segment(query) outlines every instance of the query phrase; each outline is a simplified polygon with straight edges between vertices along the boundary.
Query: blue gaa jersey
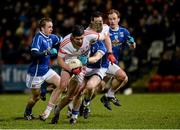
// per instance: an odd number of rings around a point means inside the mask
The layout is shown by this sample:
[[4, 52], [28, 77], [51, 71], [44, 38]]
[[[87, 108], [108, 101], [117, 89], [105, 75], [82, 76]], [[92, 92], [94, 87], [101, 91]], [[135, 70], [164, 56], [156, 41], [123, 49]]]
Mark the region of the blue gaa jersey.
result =
[[[110, 37], [112, 44], [112, 50], [114, 55], [116, 59], [116, 64], [118, 64], [120, 53], [120, 48], [122, 47], [122, 43], [126, 42], [128, 38], [129, 35], [130, 37], [130, 35], [129, 31], [125, 28], [121, 27], [116, 28], [118, 29], [111, 29], [111, 28], [109, 29]], [[124, 44], [127, 45], [124, 47], [128, 47], [128, 44]]]
[[[49, 48], [53, 48], [51, 47], [59, 43], [60, 41], [61, 43], [62, 38], [56, 35], [52, 34], [48, 36], [44, 35], [43, 33], [39, 31], [34, 37], [32, 43], [31, 47], [31, 51], [34, 50], [38, 50], [36, 51], [42, 52], [48, 49]], [[33, 59], [33, 60], [28, 69], [28, 73], [32, 76], [42, 76], [46, 74], [48, 72], [49, 68], [50, 60], [50, 56], [48, 55], [43, 57], [42, 57], [38, 59]]]
[[[94, 55], [98, 52], [101, 52], [104, 56], [107, 52], [107, 50], [103, 42], [104, 41], [97, 41], [96, 43], [91, 45], [90, 52], [90, 57]], [[91, 64], [87, 64], [87, 67], [90, 68], [101, 68], [102, 67], [104, 62], [102, 60], [102, 58], [95, 63]]]

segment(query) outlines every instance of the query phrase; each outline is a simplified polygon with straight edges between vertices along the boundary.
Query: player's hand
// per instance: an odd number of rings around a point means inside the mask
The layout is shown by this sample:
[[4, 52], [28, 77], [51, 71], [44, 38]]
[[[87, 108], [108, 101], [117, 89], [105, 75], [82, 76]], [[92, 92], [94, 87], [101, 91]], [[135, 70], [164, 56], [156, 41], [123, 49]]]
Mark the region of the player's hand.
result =
[[112, 64], [116, 62], [116, 58], [114, 57], [113, 53], [108, 53], [108, 59], [111, 63]]
[[48, 49], [44, 51], [45, 56], [50, 55], [50, 56], [54, 56], [57, 55], [57, 50], [54, 48], [49, 49], [51, 48], [48, 48]]
[[134, 42], [135, 42], [133, 37], [129, 36], [128, 37], [127, 43], [130, 45], [134, 44]]
[[88, 63], [88, 57], [85, 55], [80, 55], [78, 58], [84, 66], [85, 65]]
[[82, 70], [82, 68], [80, 67], [76, 68], [75, 68], [71, 70], [71, 74], [73, 74], [78, 75]]
[[49, 51], [49, 55], [57, 55], [57, 50], [55, 48], [51, 48]]

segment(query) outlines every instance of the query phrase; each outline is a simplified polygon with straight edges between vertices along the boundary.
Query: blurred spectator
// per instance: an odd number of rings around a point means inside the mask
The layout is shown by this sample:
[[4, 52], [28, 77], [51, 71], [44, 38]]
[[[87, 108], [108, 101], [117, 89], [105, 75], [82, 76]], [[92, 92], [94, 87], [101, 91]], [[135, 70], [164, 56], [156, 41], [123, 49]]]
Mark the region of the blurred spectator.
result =
[[[1, 2], [0, 9], [1, 14], [0, 27], [1, 36], [0, 39], [0, 52], [1, 62], [7, 64], [27, 64], [30, 62], [28, 53], [29, 51], [29, 46], [36, 31], [37, 24], [36, 22], [40, 17], [51, 16], [54, 22], [55, 20], [54, 29], [55, 33], [57, 33], [63, 36], [70, 32], [73, 25], [77, 23], [83, 25], [87, 28], [90, 18], [91, 12], [97, 10], [106, 13], [112, 8], [119, 10], [121, 13], [121, 23], [119, 23], [129, 29], [131, 34], [137, 39], [137, 48], [134, 53], [131, 54], [132, 57], [135, 57], [138, 62], [138, 69], [142, 69], [147, 68], [148, 60], [148, 51], [152, 45], [154, 41], [159, 40], [163, 42], [162, 57], [161, 62], [166, 62], [169, 60], [177, 67], [179, 63], [179, 55], [175, 53], [171, 59], [165, 58], [166, 53], [170, 50], [175, 50], [179, 53], [177, 47], [180, 42], [179, 31], [180, 21], [179, 4], [180, 6], [179, 0], [147, 0], [143, 1], [137, 0], [134, 1], [130, 0], [123, 0], [119, 1], [115, 0], [69, 0], [70, 1], [62, 0], [49, 0], [45, 1], [41, 0], [37, 1], [21, 1], [8, 0]], [[130, 66], [132, 59], [129, 61], [127, 56], [124, 62], [125, 66]], [[177, 72], [179, 71], [172, 70], [171, 73]], [[160, 73], [164, 73], [160, 70], [159, 71]]]
[[172, 51], [166, 51], [164, 52], [163, 52], [161, 56], [161, 60], [158, 66], [157, 74], [158, 72], [158, 74], [164, 76], [173, 74], [172, 73], [172, 66], [173, 68], [172, 63], [172, 59], [173, 55]]
[[13, 43], [13, 38], [14, 38], [10, 30], [7, 30], [5, 35], [3, 37], [2, 53], [2, 59], [3, 59], [5, 64], [16, 64], [17, 56], [17, 50], [16, 52], [17, 47], [15, 43]]
[[173, 75], [178, 76], [179, 75], [180, 77], [180, 46], [177, 46], [175, 52], [175, 53], [172, 60], [172, 71]]

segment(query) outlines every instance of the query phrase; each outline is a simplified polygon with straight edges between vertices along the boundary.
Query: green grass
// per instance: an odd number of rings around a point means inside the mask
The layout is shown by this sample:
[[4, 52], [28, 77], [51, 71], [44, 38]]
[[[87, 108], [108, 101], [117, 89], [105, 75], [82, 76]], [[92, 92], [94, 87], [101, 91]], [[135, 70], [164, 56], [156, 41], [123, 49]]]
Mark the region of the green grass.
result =
[[[66, 118], [66, 109], [63, 110], [61, 114], [59, 123], [57, 125], [53, 125], [49, 124], [50, 120], [52, 116], [44, 122], [43, 122], [38, 119], [33, 120], [29, 121], [23, 119], [24, 108], [28, 99], [29, 94], [22, 94], [0, 95], [0, 104], [1, 102], [0, 111], [0, 128], [19, 129], [122, 129], [120, 128], [127, 129], [180, 129], [180, 94], [176, 93], [170, 94], [134, 94], [129, 96], [121, 95], [116, 96], [121, 100], [122, 106], [120, 107], [112, 106], [113, 110], [110, 111], [103, 107], [103, 106], [99, 100], [102, 95], [98, 95], [94, 100], [91, 105], [91, 116], [87, 119], [79, 118], [77, 124], [73, 125], [69, 125], [69, 119]], [[44, 110], [47, 103], [41, 101], [36, 104], [33, 111], [36, 118]]]

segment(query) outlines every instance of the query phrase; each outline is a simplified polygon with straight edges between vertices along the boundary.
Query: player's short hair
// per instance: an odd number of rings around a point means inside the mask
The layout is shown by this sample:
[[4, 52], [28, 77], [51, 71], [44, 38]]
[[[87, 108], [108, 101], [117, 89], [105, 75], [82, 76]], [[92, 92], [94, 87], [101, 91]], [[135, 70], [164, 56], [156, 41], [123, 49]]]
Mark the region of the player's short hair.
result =
[[52, 19], [48, 17], [43, 17], [45, 18], [41, 18], [39, 21], [39, 22], [38, 26], [41, 31], [41, 27], [44, 27], [46, 24], [46, 22], [52, 22]]
[[120, 12], [118, 10], [112, 9], [108, 11], [108, 15], [113, 14], [113, 13], [117, 14], [118, 18], [120, 18]]
[[73, 37], [78, 36], [82, 36], [84, 33], [84, 27], [81, 25], [75, 25], [72, 29], [72, 35]]
[[94, 18], [98, 17], [102, 17], [103, 19], [103, 13], [100, 12], [100, 11], [96, 11], [92, 13], [91, 17], [91, 21], [94, 21]]

